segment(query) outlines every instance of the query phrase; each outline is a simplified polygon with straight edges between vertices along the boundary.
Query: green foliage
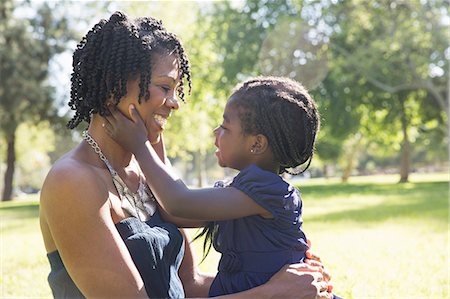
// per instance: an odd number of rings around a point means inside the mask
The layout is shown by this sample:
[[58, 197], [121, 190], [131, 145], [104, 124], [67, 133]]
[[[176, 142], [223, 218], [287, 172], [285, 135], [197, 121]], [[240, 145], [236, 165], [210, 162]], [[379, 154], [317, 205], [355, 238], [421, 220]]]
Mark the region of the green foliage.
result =
[[[167, 126], [165, 138], [170, 158], [187, 161], [203, 160], [198, 164], [207, 165], [214, 148], [212, 130], [220, 121], [223, 108], [233, 86], [250, 76], [265, 74], [283, 75], [299, 80], [308, 88], [317, 102], [322, 116], [322, 126], [317, 145], [316, 155], [323, 163], [345, 167], [349, 157], [360, 157], [354, 164], [361, 171], [398, 165], [403, 137], [400, 115], [406, 116], [414, 166], [423, 167], [430, 163], [441, 163], [447, 161], [448, 132], [446, 124], [448, 120], [446, 99], [448, 76], [449, 7], [444, 0], [432, 1], [393, 1], [361, 0], [341, 1], [263, 0], [204, 2], [185, 1], [141, 2], [94, 2], [73, 4], [68, 2], [19, 2], [7, 0], [0, 3], [0, 139], [0, 149], [3, 154], [6, 150], [6, 138], [24, 121], [32, 124], [47, 119], [56, 131], [55, 150], [49, 153], [51, 161], [55, 161], [62, 153], [70, 149], [79, 138], [78, 133], [68, 134], [64, 127], [66, 120], [56, 113], [62, 100], [49, 79], [48, 63], [53, 66], [56, 56], [67, 47], [74, 47], [71, 37], [78, 39], [101, 18], [107, 18], [114, 10], [122, 10], [132, 16], [150, 15], [162, 20], [168, 29], [177, 33], [185, 46], [192, 68], [193, 92], [179, 111], [173, 114]], [[361, 138], [360, 152], [353, 155], [348, 147], [357, 133]], [[6, 160], [2, 153], [0, 161]]]
[[[0, 30], [1, 34], [0, 39], [1, 82], [0, 87], [0, 130], [10, 135], [14, 132], [20, 123], [26, 121], [38, 122], [56, 116], [56, 108], [53, 104], [54, 98], [54, 88], [48, 83], [49, 67], [49, 62], [54, 55], [62, 52], [71, 36], [70, 30], [67, 26], [67, 20], [56, 16], [57, 6], [46, 2], [36, 8], [25, 2], [3, 1], [0, 7]], [[33, 9], [37, 10], [27, 17], [26, 12]], [[22, 13], [26, 16], [17, 16]]]
[[55, 89], [48, 81], [50, 69], [49, 64], [52, 58], [65, 50], [67, 43], [71, 38], [72, 34], [68, 27], [67, 19], [61, 13], [61, 6], [57, 3], [49, 3], [45, 2], [39, 5], [35, 3], [21, 2], [7, 0], [0, 3], [0, 95], [0, 131], [8, 146], [5, 152], [7, 167], [5, 173], [4, 188], [2, 200], [7, 200], [11, 198], [15, 166], [15, 148], [16, 131], [20, 124], [26, 122], [35, 124], [48, 119], [53, 123], [58, 123], [57, 107], [55, 103]]
[[16, 186], [23, 189], [32, 188], [38, 191], [42, 185], [44, 178], [50, 167], [51, 163], [49, 155], [55, 148], [55, 135], [48, 122], [42, 122], [35, 126], [23, 122], [17, 129], [17, 139], [16, 148], [18, 172], [16, 178]]
[[[449, 9], [445, 1], [406, 1], [355, 1], [326, 2], [315, 21], [318, 25], [324, 22], [331, 29], [331, 33], [322, 32], [325, 38], [329, 38], [330, 55], [329, 74], [320, 87], [317, 95], [325, 122], [325, 136], [329, 134], [345, 137], [357, 130], [361, 133], [367, 145], [375, 143], [371, 148], [378, 148], [382, 151], [364, 153], [388, 158], [398, 157], [401, 149], [408, 140], [414, 147], [424, 147], [415, 143], [427, 134], [440, 135], [448, 145], [446, 125], [447, 117], [446, 89], [448, 80], [448, 60], [445, 56], [448, 51], [449, 29], [448, 31]], [[434, 121], [440, 124], [438, 131], [431, 133], [426, 124]], [[402, 134], [403, 128], [408, 136]], [[441, 146], [438, 150], [443, 153]]]
[[[222, 89], [229, 90], [237, 83], [250, 76], [259, 75], [258, 66], [263, 43], [267, 36], [270, 29], [274, 28], [278, 21], [287, 18], [296, 16], [298, 12], [298, 7], [290, 1], [268, 0], [260, 1], [256, 0], [244, 1], [246, 2], [235, 3], [226, 1], [214, 3], [214, 7], [212, 11], [213, 19], [211, 26], [211, 30], [215, 38], [213, 41], [215, 48], [219, 55], [221, 66], [223, 73], [221, 80], [217, 82], [217, 87]], [[267, 61], [267, 56], [263, 61], [263, 68], [268, 69], [272, 69]], [[282, 49], [282, 45], [278, 45], [277, 49]]]

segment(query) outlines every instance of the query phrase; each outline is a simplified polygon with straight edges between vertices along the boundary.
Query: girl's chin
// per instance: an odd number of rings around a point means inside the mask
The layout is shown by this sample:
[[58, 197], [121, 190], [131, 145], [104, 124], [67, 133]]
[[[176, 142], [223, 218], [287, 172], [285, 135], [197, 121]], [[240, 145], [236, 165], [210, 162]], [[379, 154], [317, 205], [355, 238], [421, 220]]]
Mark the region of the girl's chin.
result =
[[217, 156], [217, 162], [220, 167], [227, 167], [225, 163], [221, 160], [221, 159], [217, 154], [216, 158]]

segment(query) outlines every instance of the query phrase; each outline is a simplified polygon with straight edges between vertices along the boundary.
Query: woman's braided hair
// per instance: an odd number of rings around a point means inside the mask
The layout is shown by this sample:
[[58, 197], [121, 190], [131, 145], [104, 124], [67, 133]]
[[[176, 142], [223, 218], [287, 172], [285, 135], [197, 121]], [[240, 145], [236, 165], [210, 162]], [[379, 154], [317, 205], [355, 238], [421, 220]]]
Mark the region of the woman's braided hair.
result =
[[[305, 171], [310, 165], [313, 155], [316, 136], [320, 126], [320, 117], [315, 103], [304, 87], [299, 83], [288, 78], [280, 77], [258, 77], [249, 80], [237, 86], [234, 90], [232, 96], [232, 105], [238, 108], [243, 134], [263, 134], [268, 140], [269, 145], [273, 152], [276, 160], [280, 163], [279, 173], [299, 174]], [[294, 170], [307, 163], [300, 172]]]
[[127, 92], [126, 86], [129, 79], [139, 79], [139, 104], [142, 99], [149, 100], [149, 90], [154, 54], [167, 55], [176, 54], [180, 67], [180, 83], [176, 90], [180, 99], [184, 101], [184, 78], [188, 81], [189, 93], [191, 89], [191, 78], [189, 62], [180, 41], [176, 35], [167, 31], [159, 20], [149, 17], [131, 19], [121, 12], [116, 12], [107, 20], [103, 19], [91, 29], [78, 45], [73, 55], [73, 72], [71, 78], [71, 97], [69, 103], [70, 108], [76, 112], [73, 118], [68, 122], [67, 127], [72, 129], [78, 126], [83, 120], [89, 123], [91, 115], [97, 113], [103, 116], [109, 114], [106, 105], [107, 100], [111, 99], [116, 105]]

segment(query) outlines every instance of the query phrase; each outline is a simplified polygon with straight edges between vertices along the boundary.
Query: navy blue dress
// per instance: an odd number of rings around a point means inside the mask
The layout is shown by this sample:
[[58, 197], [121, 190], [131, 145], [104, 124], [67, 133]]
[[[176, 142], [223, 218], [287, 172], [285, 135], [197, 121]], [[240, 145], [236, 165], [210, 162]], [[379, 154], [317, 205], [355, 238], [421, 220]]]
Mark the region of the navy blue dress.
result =
[[286, 264], [301, 262], [305, 257], [305, 253], [308, 248], [305, 235], [302, 230], [302, 203], [298, 190], [284, 180], [279, 175], [261, 169], [254, 164], [241, 171], [235, 178], [229, 186], [239, 189], [272, 214], [273, 218], [267, 219], [257, 215], [226, 221], [218, 221], [218, 233], [214, 241], [214, 248], [222, 254], [218, 268], [218, 273], [211, 286], [208, 296], [215, 296], [239, 292], [264, 284], [281, 268]]
[[[144, 222], [134, 217], [127, 218], [116, 224], [117, 229], [125, 243], [136, 266], [143, 280], [147, 294], [151, 298], [184, 298], [184, 290], [180, 279], [178, 275], [178, 270], [184, 254], [184, 241], [182, 236], [175, 225], [165, 222], [161, 219], [158, 210], [148, 221]], [[54, 298], [85, 298], [79, 290], [69, 275], [61, 259], [58, 250], [47, 254], [50, 263], [51, 269], [48, 279]]]

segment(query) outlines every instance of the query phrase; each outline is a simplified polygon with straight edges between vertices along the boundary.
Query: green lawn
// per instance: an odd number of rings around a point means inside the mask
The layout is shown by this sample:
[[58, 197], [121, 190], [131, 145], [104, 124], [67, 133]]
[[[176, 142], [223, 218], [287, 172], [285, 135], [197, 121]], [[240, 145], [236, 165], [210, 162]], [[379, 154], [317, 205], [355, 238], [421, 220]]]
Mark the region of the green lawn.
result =
[[[334, 180], [315, 179], [299, 183], [304, 205], [304, 230], [312, 241], [314, 251], [319, 254], [332, 274], [336, 293], [347, 298], [449, 298], [449, 174], [425, 174], [411, 176], [411, 183], [403, 184], [396, 184], [397, 176], [385, 176], [352, 178], [348, 184], [341, 184]], [[39, 230], [37, 197], [0, 204], [0, 270], [0, 298], [27, 298], [50, 297], [50, 292], [46, 280], [49, 268]], [[213, 253], [199, 267], [204, 271], [215, 272], [218, 255]], [[194, 244], [201, 256], [201, 241]]]

